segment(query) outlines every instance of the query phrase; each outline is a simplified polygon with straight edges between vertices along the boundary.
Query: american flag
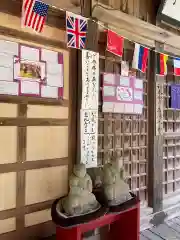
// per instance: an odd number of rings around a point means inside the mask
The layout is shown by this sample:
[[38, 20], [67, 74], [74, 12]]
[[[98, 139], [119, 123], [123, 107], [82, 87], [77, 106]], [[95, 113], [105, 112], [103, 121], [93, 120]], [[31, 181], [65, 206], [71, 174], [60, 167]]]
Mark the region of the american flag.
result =
[[40, 1], [36, 0], [24, 0], [22, 10], [22, 22], [23, 26], [32, 28], [33, 29], [37, 32], [42, 32], [46, 19], [48, 11], [48, 5]]
[[67, 41], [67, 46], [73, 48], [77, 48], [81, 49], [85, 48], [86, 36], [87, 31], [87, 27], [88, 23], [87, 24], [87, 19], [81, 16], [76, 15], [68, 12], [66, 12], [66, 23]]

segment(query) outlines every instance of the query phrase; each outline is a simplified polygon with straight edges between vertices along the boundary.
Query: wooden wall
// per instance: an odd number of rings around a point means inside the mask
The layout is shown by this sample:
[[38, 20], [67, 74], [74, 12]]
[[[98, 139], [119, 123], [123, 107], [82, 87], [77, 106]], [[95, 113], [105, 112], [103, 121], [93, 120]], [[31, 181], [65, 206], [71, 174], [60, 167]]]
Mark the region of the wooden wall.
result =
[[[70, 98], [71, 94], [70, 83], [71, 76], [69, 74], [71, 62], [70, 61], [70, 53], [65, 46], [65, 32], [55, 27], [46, 26], [44, 31], [41, 36], [37, 36], [31, 31], [26, 29], [22, 31], [20, 27], [20, 18], [15, 16], [0, 12], [0, 39], [4, 39], [28, 44], [62, 52], [64, 57], [64, 100], [53, 100], [51, 99], [40, 101], [34, 98], [22, 97], [14, 97], [0, 96], [0, 190], [1, 194], [0, 203], [0, 239], [26, 239], [30, 236], [41, 236], [51, 234], [54, 229], [51, 220], [50, 210], [51, 204], [54, 199], [65, 195], [68, 189], [68, 175], [73, 161], [72, 157], [76, 148], [73, 144], [75, 128], [71, 126], [72, 114], [72, 110], [74, 103], [74, 99]], [[73, 118], [74, 124], [76, 124], [76, 118], [74, 113]], [[74, 73], [74, 84], [75, 82], [75, 71]], [[11, 28], [11, 31], [6, 30]], [[19, 35], [14, 34], [19, 32]], [[71, 135], [71, 140], [68, 136]]]
[[[140, 0], [100, 0], [99, 2], [112, 7], [113, 8], [124, 12], [128, 14], [136, 17], [148, 22], [152, 22], [155, 20], [155, 16], [157, 9], [158, 4], [159, 6], [159, 0], [158, 1], [146, 0], [148, 1]], [[94, 3], [98, 1], [94, 0]]]

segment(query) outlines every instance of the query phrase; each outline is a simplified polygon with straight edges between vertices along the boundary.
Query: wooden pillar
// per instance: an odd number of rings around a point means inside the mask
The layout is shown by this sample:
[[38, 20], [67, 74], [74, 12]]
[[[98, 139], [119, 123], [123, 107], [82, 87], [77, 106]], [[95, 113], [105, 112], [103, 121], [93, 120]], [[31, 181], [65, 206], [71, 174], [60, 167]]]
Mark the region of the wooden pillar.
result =
[[[80, 152], [81, 148], [80, 143], [80, 113], [82, 97], [82, 54], [81, 50], [76, 50], [78, 51], [78, 55], [77, 59], [78, 63], [78, 75], [77, 94], [77, 138], [77, 157], [76, 162], [80, 162]], [[91, 50], [93, 51], [97, 51], [98, 47], [98, 27], [97, 23], [91, 20], [88, 20], [88, 29], [87, 34], [86, 45], [85, 49]], [[91, 17], [92, 4], [92, 0], [85, 0], [87, 1], [82, 1], [81, 8], [81, 12], [82, 16], [89, 18]]]
[[[149, 153], [148, 176], [148, 198], [150, 207], [152, 207], [154, 212], [158, 212], [158, 211], [162, 210], [163, 192], [163, 86], [163, 81], [162, 77], [156, 76], [156, 52], [152, 51], [150, 52], [149, 67], [149, 76], [148, 80], [149, 84], [148, 90], [149, 112], [149, 148], [148, 155]], [[160, 50], [158, 46], [157, 45], [157, 50]]]

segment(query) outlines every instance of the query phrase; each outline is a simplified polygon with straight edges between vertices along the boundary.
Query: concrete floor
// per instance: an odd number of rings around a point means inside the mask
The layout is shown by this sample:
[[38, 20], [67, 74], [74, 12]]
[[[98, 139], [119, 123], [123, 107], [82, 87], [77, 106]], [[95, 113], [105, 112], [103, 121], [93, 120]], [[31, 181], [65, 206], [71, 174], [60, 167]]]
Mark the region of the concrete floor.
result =
[[180, 240], [180, 217], [177, 217], [162, 224], [156, 227], [151, 228], [153, 229], [146, 230], [141, 233], [141, 237], [140, 240], [176, 240]]

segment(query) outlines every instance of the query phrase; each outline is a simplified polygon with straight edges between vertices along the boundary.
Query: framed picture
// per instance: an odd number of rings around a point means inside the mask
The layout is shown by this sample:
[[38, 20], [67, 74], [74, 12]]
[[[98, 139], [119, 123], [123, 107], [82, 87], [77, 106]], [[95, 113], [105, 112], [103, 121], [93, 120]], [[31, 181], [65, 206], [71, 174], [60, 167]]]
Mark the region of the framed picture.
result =
[[174, 26], [180, 27], [180, 16], [179, 12], [180, 6], [180, 1], [178, 0], [162, 0], [162, 2], [159, 8], [158, 12], [157, 19], [165, 22]]
[[24, 60], [23, 60], [18, 57], [14, 57], [14, 80], [19, 80], [24, 81], [22, 80], [35, 81], [41, 82], [45, 81], [46, 73], [46, 63], [44, 62], [39, 61], [39, 62]]

